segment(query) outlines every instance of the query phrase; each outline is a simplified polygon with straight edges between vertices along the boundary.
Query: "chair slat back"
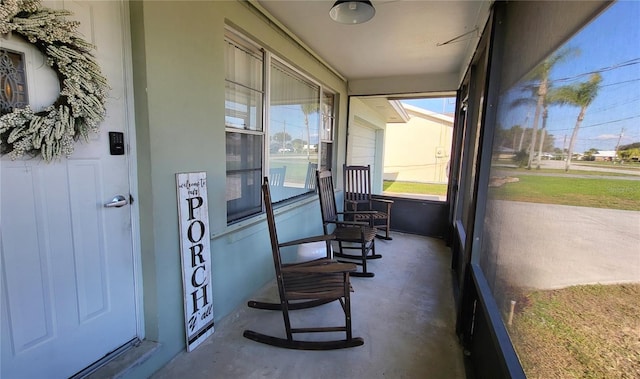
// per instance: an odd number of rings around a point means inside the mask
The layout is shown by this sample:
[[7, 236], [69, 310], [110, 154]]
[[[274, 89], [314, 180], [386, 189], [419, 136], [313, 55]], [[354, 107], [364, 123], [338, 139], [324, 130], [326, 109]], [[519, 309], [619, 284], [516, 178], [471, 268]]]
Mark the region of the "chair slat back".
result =
[[316, 172], [318, 167], [318, 163], [309, 162], [305, 182], [305, 189], [309, 190], [310, 191], [315, 191], [316, 189]]
[[345, 196], [345, 202], [368, 203], [370, 209], [371, 193], [371, 184], [370, 165], [364, 166], [350, 166], [344, 165], [343, 168], [345, 191], [344, 198]]
[[269, 179], [270, 183], [272, 186], [283, 187], [284, 185], [285, 178], [286, 174], [286, 166], [282, 166], [284, 167], [276, 168], [270, 168], [269, 173]]
[[339, 220], [338, 219], [338, 214], [335, 199], [331, 171], [329, 170], [316, 170], [317, 183], [317, 187], [319, 198], [324, 230], [325, 234], [328, 233], [327, 227], [327, 223]]

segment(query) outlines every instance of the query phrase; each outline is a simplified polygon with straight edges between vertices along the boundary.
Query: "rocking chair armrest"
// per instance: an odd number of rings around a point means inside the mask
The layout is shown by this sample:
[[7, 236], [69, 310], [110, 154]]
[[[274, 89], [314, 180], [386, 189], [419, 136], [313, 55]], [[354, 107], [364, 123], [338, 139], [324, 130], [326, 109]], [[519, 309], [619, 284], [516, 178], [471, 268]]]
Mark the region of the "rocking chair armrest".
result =
[[359, 211], [352, 211], [338, 212], [338, 214], [349, 215], [359, 214], [370, 215], [374, 215], [379, 212], [375, 210], [363, 210]]
[[303, 238], [282, 243], [279, 244], [279, 247], [293, 246], [302, 244], [307, 243], [325, 241], [334, 240], [335, 238], [336, 237], [332, 234], [328, 234], [330, 235], [321, 235]]
[[394, 203], [394, 201], [393, 200], [378, 198], [373, 198], [370, 200], [381, 203], [389, 204], [389, 205]]
[[370, 224], [366, 222], [348, 221], [325, 221], [325, 223], [330, 223], [338, 225], [357, 226], [369, 226]]
[[304, 266], [300, 266], [296, 265], [283, 267], [282, 270], [283, 273], [342, 273], [356, 271], [357, 267], [354, 263], [329, 263], [327, 264], [323, 264]]
[[283, 263], [282, 267], [291, 267], [295, 266], [298, 267], [313, 266], [332, 263], [337, 263], [338, 261], [332, 258], [319, 258], [313, 260], [301, 262], [284, 264]]

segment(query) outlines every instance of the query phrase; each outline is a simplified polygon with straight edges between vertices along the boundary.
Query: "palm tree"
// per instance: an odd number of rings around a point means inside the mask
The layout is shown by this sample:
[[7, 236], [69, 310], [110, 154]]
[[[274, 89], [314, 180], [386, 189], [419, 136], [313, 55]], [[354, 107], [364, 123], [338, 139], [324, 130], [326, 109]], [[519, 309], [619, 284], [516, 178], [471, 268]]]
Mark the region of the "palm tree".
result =
[[580, 111], [570, 139], [567, 157], [565, 167], [565, 171], [569, 170], [576, 138], [587, 109], [596, 97], [599, 91], [602, 77], [599, 73], [593, 73], [588, 81], [580, 83], [560, 87], [552, 91], [549, 95], [551, 100], [560, 105], [564, 105], [568, 104], [580, 107]]
[[523, 89], [531, 92], [533, 96], [529, 98], [516, 99], [511, 106], [516, 106], [535, 103], [535, 111], [532, 126], [532, 134], [527, 169], [530, 169], [534, 158], [539, 120], [541, 113], [543, 117], [542, 130], [537, 163], [537, 168], [540, 167], [541, 152], [544, 141], [544, 137], [546, 125], [546, 119], [548, 112], [549, 102], [547, 95], [551, 87], [549, 76], [551, 71], [555, 65], [571, 57], [579, 54], [581, 52], [576, 48], [568, 47], [562, 49], [536, 66], [526, 78], [527, 82]]
[[319, 104], [315, 102], [305, 102], [301, 104], [301, 109], [304, 115], [304, 119], [307, 133], [307, 160], [310, 156], [310, 130], [309, 125], [308, 116], [318, 111], [319, 109]]

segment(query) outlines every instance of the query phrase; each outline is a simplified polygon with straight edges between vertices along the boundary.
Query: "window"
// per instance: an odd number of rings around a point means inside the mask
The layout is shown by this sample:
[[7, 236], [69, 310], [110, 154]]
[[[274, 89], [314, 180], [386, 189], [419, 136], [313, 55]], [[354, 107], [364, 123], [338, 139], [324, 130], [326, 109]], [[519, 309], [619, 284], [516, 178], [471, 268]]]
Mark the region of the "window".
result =
[[260, 188], [262, 176], [270, 177], [272, 200], [278, 203], [313, 192], [315, 180], [315, 171], [318, 167], [331, 168], [334, 119], [334, 94], [322, 89], [320, 85], [269, 52], [229, 32], [226, 37], [226, 93], [225, 110], [227, 174], [227, 222], [231, 223], [262, 211]]
[[3, 114], [11, 112], [13, 108], [26, 106], [28, 103], [25, 72], [24, 67], [24, 55], [16, 52], [5, 49], [0, 49], [0, 112]]
[[[480, 263], [527, 377], [623, 377], [632, 371], [637, 377], [639, 360], [628, 358], [629, 351], [637, 351], [640, 244], [640, 183], [637, 179], [640, 165], [631, 158], [640, 156], [640, 98], [638, 89], [640, 58], [635, 47], [640, 37], [637, 16], [640, 12], [640, 3], [621, 1], [613, 4], [565, 44], [538, 61], [525, 63], [532, 70], [514, 83], [507, 81], [498, 98], [491, 170], [480, 254]], [[548, 30], [550, 23], [541, 22], [521, 33], [521, 38], [506, 47], [505, 55], [527, 56], [534, 44], [528, 43], [532, 31]], [[512, 66], [504, 64], [500, 73], [503, 80]]]
[[283, 179], [277, 182], [272, 179], [272, 201], [277, 202], [310, 192], [313, 177], [312, 173], [317, 169], [319, 148], [320, 110], [320, 87], [297, 73], [280, 61], [272, 58], [270, 78], [269, 137], [269, 166], [270, 172], [281, 174]]
[[261, 211], [261, 183], [263, 160], [263, 129], [264, 78], [263, 72], [264, 52], [249, 44], [243, 44], [229, 37], [226, 39], [225, 62], [225, 116], [226, 138], [226, 162], [227, 178], [226, 183], [227, 221], [231, 222]]

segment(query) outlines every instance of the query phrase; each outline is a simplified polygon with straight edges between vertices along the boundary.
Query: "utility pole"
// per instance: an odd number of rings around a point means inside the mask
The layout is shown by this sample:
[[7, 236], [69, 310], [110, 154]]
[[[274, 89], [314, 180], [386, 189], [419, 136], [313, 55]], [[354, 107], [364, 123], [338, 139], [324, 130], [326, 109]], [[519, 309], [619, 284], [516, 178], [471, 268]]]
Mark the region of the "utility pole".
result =
[[[621, 140], [624, 134], [624, 126], [621, 130], [619, 138], [616, 145], [615, 150], [616, 158], [618, 155], [618, 151]], [[614, 159], [615, 161], [615, 158]]]
[[286, 146], [286, 120], [284, 120], [283, 122], [283, 126], [282, 143], [282, 150], [284, 153]]

